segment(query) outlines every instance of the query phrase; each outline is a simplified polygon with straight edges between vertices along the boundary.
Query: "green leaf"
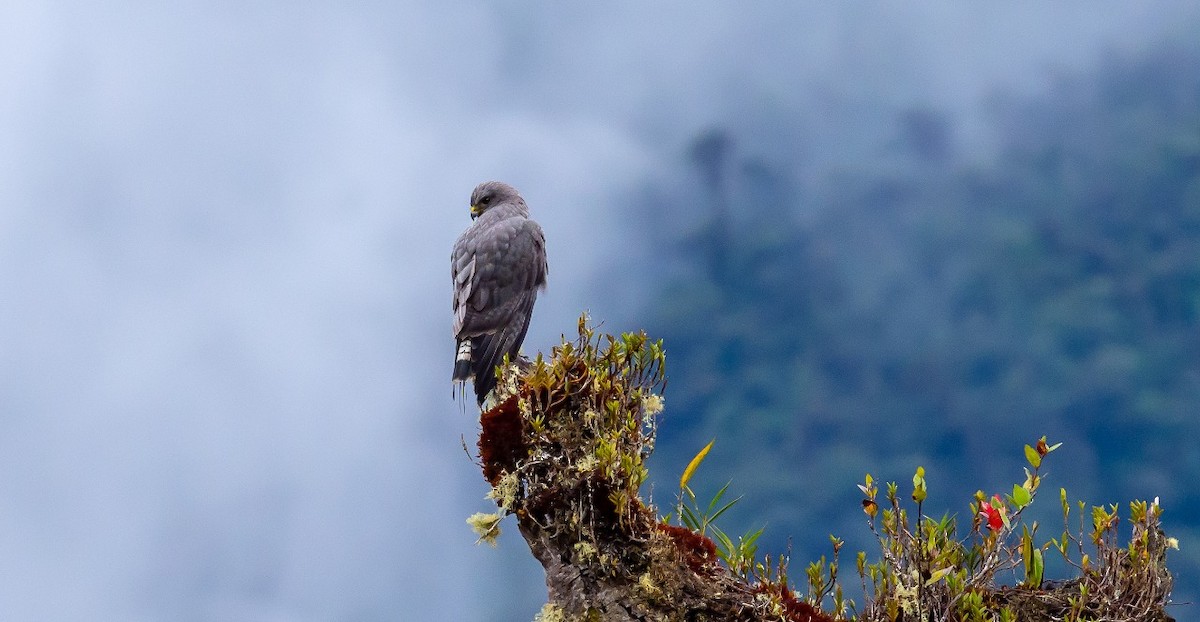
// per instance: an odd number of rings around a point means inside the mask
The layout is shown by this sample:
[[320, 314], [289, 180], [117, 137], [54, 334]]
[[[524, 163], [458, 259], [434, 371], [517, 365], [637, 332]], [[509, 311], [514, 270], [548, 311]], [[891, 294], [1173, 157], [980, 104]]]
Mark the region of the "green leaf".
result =
[[741, 500], [742, 497], [739, 496], [729, 502], [714, 513], [707, 517], [707, 522], [711, 523], [715, 521], [719, 517]]
[[711, 517], [716, 506], [724, 496], [731, 482], [730, 480], [720, 489], [717, 492], [711, 500], [706, 509], [705, 515]]
[[763, 533], [765, 528], [760, 528], [749, 534], [741, 537], [741, 545], [744, 550], [749, 547], [753, 546]]
[[952, 565], [933, 572], [930, 577], [925, 583], [927, 587], [936, 583], [955, 569]]
[[1028, 490], [1021, 486], [1015, 484], [1013, 488], [1012, 498], [1014, 503], [1018, 509], [1024, 508], [1032, 502], [1032, 496]]
[[1035, 448], [1027, 444], [1024, 447], [1025, 456], [1027, 460], [1036, 470], [1040, 465], [1041, 457]]
[[734, 545], [729, 537], [722, 531], [713, 526], [712, 533], [719, 544], [718, 549], [718, 553], [725, 553], [719, 556], [728, 564], [729, 562], [729, 554], [735, 551]]
[[700, 531], [700, 522], [692, 509], [686, 505], [681, 507], [680, 519], [683, 525], [694, 531]]
[[1032, 552], [1032, 572], [1029, 578], [1029, 585], [1035, 588], [1040, 588], [1043, 580], [1044, 572], [1044, 562], [1042, 550], [1034, 548]]

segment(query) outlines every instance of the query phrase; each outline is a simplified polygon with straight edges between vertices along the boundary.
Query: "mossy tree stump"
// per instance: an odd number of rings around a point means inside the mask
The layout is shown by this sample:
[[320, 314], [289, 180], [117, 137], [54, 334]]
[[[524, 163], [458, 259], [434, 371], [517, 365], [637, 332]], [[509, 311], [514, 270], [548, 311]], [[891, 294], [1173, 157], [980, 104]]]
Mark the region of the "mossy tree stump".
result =
[[662, 409], [663, 355], [660, 343], [649, 342], [644, 334], [596, 337], [581, 319], [578, 340], [555, 347], [548, 361], [540, 357], [519, 371], [515, 366], [501, 373], [496, 405], [482, 414], [479, 447], [484, 476], [493, 487], [491, 495], [504, 513], [515, 515], [521, 533], [546, 571], [549, 602], [546, 611], [565, 620], [644, 621], [758, 621], [833, 622], [829, 617], [793, 597], [785, 586], [749, 585], [719, 563], [712, 541], [683, 527], [665, 524], [637, 494], [646, 477], [645, 461], [652, 452], [657, 413]]

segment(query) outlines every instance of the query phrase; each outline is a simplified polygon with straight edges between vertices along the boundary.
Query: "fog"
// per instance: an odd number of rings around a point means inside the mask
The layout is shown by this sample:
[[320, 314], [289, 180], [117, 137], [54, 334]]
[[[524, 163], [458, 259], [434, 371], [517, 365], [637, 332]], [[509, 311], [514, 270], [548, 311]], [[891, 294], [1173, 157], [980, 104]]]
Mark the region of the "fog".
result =
[[811, 174], [858, 159], [880, 111], [927, 103], [957, 116], [968, 149], [985, 153], [991, 141], [980, 115], [995, 92], [1040, 92], [1059, 72], [1088, 65], [1105, 54], [1191, 33], [1200, 11], [1190, 2], [960, 4], [795, 3], [551, 4], [346, 2], [321, 6], [284, 3], [9, 2], [0, 9], [0, 514], [0, 618], [7, 620], [528, 620], [542, 604], [541, 577], [510, 524], [502, 551], [477, 546], [464, 518], [488, 508], [485, 485], [461, 445], [473, 446], [474, 406], [452, 402], [448, 259], [451, 242], [468, 223], [467, 198], [476, 182], [499, 178], [520, 187], [549, 240], [550, 284], [535, 313], [526, 350], [548, 348], [585, 308], [613, 330], [635, 327], [655, 267], [623, 253], [628, 229], [645, 217], [623, 207], [632, 194], [680, 183], [685, 145], [701, 130], [720, 122], [784, 149], [796, 148], [792, 131], [769, 120], [800, 117]]

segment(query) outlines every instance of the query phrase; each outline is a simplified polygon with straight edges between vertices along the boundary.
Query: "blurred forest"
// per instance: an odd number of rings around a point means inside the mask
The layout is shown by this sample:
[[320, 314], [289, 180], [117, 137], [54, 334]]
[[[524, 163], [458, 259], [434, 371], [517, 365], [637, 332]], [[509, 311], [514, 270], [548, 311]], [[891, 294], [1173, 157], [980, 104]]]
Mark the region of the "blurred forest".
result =
[[[961, 524], [973, 491], [1004, 492], [1022, 478], [1022, 445], [1044, 434], [1065, 444], [1048, 468], [1045, 538], [1062, 530], [1056, 489], [1095, 505], [1161, 497], [1167, 529], [1182, 545], [1168, 560], [1177, 577], [1176, 602], [1200, 599], [1200, 252], [1200, 48], [1187, 44], [1163, 47], [1134, 59], [1111, 58], [1086, 74], [1058, 76], [1047, 94], [993, 98], [987, 118], [998, 144], [983, 157], [967, 157], [953, 117], [934, 109], [899, 110], [872, 158], [808, 175], [802, 147], [793, 159], [729, 128], [715, 127], [700, 134], [685, 155], [692, 181], [690, 193], [648, 192], [639, 207], [662, 214], [648, 235], [669, 276], [657, 284], [645, 328], [665, 340], [668, 356], [667, 408], [651, 470], [657, 503], [669, 505], [687, 460], [714, 436], [717, 445], [697, 476], [705, 495], [726, 483], [744, 499], [721, 522], [730, 534], [767, 526], [759, 551], [792, 552], [795, 570], [829, 552], [829, 533], [847, 539], [846, 563], [859, 550], [873, 551], [855, 486], [867, 471], [880, 480], [905, 482], [918, 464], [927, 470], [929, 514], [957, 513]], [[1184, 607], [1171, 612], [1180, 619], [1197, 618]]]

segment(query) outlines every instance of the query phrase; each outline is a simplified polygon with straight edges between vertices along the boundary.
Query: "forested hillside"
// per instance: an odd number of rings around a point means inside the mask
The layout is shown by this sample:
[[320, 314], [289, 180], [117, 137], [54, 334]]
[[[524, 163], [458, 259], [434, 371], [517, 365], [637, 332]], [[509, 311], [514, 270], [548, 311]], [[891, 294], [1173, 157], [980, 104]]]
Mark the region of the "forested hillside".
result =
[[767, 525], [762, 547], [782, 552], [790, 541], [798, 562], [826, 553], [829, 532], [848, 539], [849, 548], [868, 547], [855, 483], [868, 471], [883, 480], [903, 480], [922, 464], [930, 482], [929, 513], [963, 513], [975, 489], [990, 491], [1019, 476], [1021, 444], [1043, 434], [1065, 443], [1046, 484], [1097, 504], [1161, 497], [1167, 529], [1183, 546], [1169, 561], [1177, 577], [1176, 601], [1200, 598], [1200, 311], [1200, 50], [1175, 45], [1135, 59], [1111, 59], [1087, 74], [1061, 76], [1050, 92], [1034, 97], [995, 97], [988, 120], [999, 145], [980, 158], [959, 142], [955, 119], [934, 109], [899, 110], [877, 157], [814, 176], [806, 171], [799, 144], [793, 161], [724, 126], [701, 133], [686, 155], [699, 188], [673, 204], [671, 193], [649, 193], [644, 209], [686, 216], [692, 227], [655, 229], [656, 252], [671, 257], [669, 276], [657, 286], [645, 329], [665, 342], [668, 353], [667, 409], [651, 471], [664, 491], [693, 454], [713, 437], [718, 440], [702, 475], [713, 490], [732, 478], [731, 492], [745, 497], [722, 521], [734, 533]]

